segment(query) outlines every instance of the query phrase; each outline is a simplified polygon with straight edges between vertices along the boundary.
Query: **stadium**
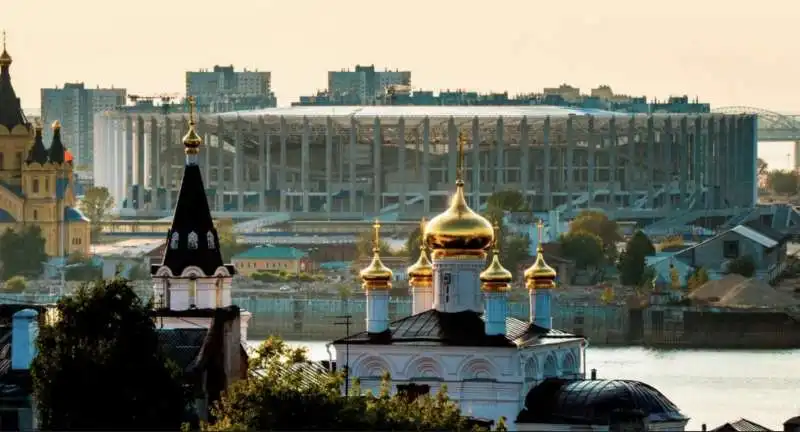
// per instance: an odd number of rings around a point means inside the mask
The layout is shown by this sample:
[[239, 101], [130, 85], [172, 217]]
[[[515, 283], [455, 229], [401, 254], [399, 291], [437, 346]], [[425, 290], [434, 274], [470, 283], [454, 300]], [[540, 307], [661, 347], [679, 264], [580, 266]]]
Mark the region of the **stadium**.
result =
[[[238, 219], [273, 217], [279, 213], [290, 219], [359, 220], [378, 217], [388, 221], [410, 221], [442, 211], [453, 188], [457, 169], [459, 132], [466, 135], [464, 176], [471, 206], [483, 210], [491, 193], [506, 190], [523, 191], [535, 213], [568, 219], [584, 208], [602, 209], [615, 219], [651, 223], [687, 224], [701, 216], [721, 217], [730, 220], [742, 217], [755, 207], [757, 198], [756, 165], [757, 117], [749, 114], [631, 114], [597, 110], [542, 106], [302, 106], [201, 115], [197, 123], [204, 140], [200, 160], [212, 209]], [[143, 219], [170, 216], [183, 168], [183, 148], [179, 140], [187, 129], [188, 115], [105, 112], [95, 118], [95, 185], [108, 187], [123, 216]]]

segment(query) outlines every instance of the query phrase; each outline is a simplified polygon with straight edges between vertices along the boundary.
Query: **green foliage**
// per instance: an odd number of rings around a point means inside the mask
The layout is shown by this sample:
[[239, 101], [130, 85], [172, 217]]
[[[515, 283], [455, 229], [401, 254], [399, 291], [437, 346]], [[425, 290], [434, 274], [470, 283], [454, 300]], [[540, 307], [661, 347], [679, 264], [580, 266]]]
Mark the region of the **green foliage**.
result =
[[757, 158], [757, 177], [761, 177], [767, 174], [768, 170], [768, 164], [761, 158]]
[[701, 267], [694, 270], [687, 280], [687, 287], [690, 293], [704, 284], [709, 281], [709, 276], [706, 269]]
[[755, 261], [751, 255], [745, 255], [733, 260], [728, 264], [727, 273], [730, 274], [738, 274], [747, 278], [750, 278], [754, 276], [756, 272], [756, 265]]
[[619, 232], [618, 225], [613, 221], [609, 219], [605, 213], [599, 211], [589, 210], [584, 210], [577, 215], [570, 223], [569, 228], [569, 232], [586, 232], [594, 234], [602, 240], [604, 254], [609, 261], [613, 262], [617, 255], [617, 250], [616, 245], [622, 238]]
[[108, 282], [100, 281], [82, 287], [73, 295], [64, 297], [56, 304], [61, 319], [51, 325], [41, 327], [38, 340], [38, 353], [32, 365], [33, 389], [40, 417], [40, 427], [45, 430], [177, 430], [185, 419], [184, 410], [189, 400], [180, 380], [180, 371], [162, 356], [153, 320], [150, 315], [151, 305], [143, 303], [126, 280], [117, 279]]
[[107, 220], [114, 205], [114, 200], [109, 191], [106, 187], [88, 187], [80, 203], [80, 208], [86, 217], [91, 220], [92, 224], [91, 232], [92, 240], [96, 241], [101, 234], [101, 224]]
[[231, 257], [248, 249], [247, 245], [239, 244], [238, 241], [237, 236], [233, 230], [234, 224], [231, 219], [223, 219], [215, 222], [215, 227], [217, 231], [219, 242], [220, 251], [222, 256], [223, 262], [230, 262]]
[[461, 415], [457, 406], [448, 399], [444, 391], [434, 396], [422, 396], [413, 400], [401, 395], [389, 396], [389, 376], [385, 378], [378, 395], [362, 394], [359, 385], [355, 384], [349, 397], [341, 396], [342, 377], [337, 374], [319, 373], [312, 379], [298, 367], [307, 361], [305, 349], [292, 349], [278, 338], [270, 338], [261, 345], [251, 360], [251, 370], [259, 372], [233, 384], [212, 409], [215, 419], [214, 423], [200, 425], [203, 431], [294, 430], [346, 430], [357, 431], [390, 430], [418, 431], [429, 430], [468, 430], [466, 418]]
[[102, 267], [99, 265], [95, 265], [90, 258], [78, 253], [74, 253], [67, 257], [67, 264], [68, 266], [65, 270], [65, 279], [69, 281], [92, 281], [102, 279]]
[[252, 273], [250, 277], [255, 280], [268, 283], [293, 282], [309, 282], [321, 280], [323, 277], [319, 275], [312, 274], [301, 272], [297, 274], [288, 272], [281, 270], [277, 271], [273, 270], [263, 270]]
[[27, 287], [28, 282], [24, 277], [20, 276], [13, 276], [6, 281], [3, 287], [3, 291], [11, 293], [20, 293], [24, 292]]
[[419, 257], [420, 252], [421, 236], [421, 227], [416, 227], [409, 235], [408, 239], [406, 240], [405, 249], [411, 263], [416, 262]]
[[619, 256], [618, 268], [620, 272], [620, 279], [622, 284], [632, 286], [637, 286], [646, 282], [646, 257], [651, 256], [655, 254], [655, 248], [649, 238], [642, 231], [637, 231], [626, 244], [625, 251]]
[[561, 250], [565, 257], [574, 261], [577, 268], [584, 269], [600, 266], [604, 260], [603, 240], [598, 236], [590, 232], [582, 231], [570, 231], [560, 237]]
[[766, 173], [766, 184], [768, 189], [777, 194], [782, 195], [791, 195], [796, 194], [800, 185], [800, 178], [795, 170], [773, 170]]
[[[356, 242], [356, 252], [358, 258], [364, 258], [371, 257], [373, 253], [374, 241], [374, 234], [371, 232], [365, 232], [358, 235]], [[384, 240], [380, 240], [379, 251], [382, 256], [391, 256], [393, 253], [388, 242]]]
[[133, 281], [142, 280], [146, 280], [151, 278], [150, 270], [144, 262], [139, 264], [132, 267], [129, 271], [128, 275], [128, 279]]
[[3, 264], [2, 271], [2, 279], [6, 280], [16, 275], [32, 278], [38, 277], [42, 272], [43, 263], [48, 260], [45, 251], [45, 240], [39, 227], [35, 225], [26, 225], [19, 231], [8, 229], [0, 236], [0, 260]]

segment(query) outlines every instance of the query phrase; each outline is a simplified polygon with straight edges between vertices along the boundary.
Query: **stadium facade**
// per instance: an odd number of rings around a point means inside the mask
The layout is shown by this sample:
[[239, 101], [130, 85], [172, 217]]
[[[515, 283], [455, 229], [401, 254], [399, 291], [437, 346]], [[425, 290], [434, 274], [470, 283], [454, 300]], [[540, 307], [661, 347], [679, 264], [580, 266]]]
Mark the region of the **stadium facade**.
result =
[[[523, 190], [536, 212], [557, 211], [566, 218], [585, 208], [600, 208], [619, 219], [659, 219], [699, 211], [726, 217], [756, 205], [756, 177], [757, 119], [755, 115], [679, 114], [633, 114], [539, 105], [535, 106], [300, 106], [200, 116], [199, 129], [206, 142], [201, 163], [212, 210], [231, 212], [274, 212], [316, 214], [328, 218], [381, 217], [385, 219], [415, 219], [444, 209], [456, 175], [458, 133], [466, 133], [465, 176], [470, 204], [480, 210], [494, 191]], [[95, 124], [95, 184], [108, 187], [124, 214], [143, 216], [168, 215], [177, 196], [183, 151], [178, 138], [187, 128], [187, 115], [174, 114], [106, 112], [98, 115]]]

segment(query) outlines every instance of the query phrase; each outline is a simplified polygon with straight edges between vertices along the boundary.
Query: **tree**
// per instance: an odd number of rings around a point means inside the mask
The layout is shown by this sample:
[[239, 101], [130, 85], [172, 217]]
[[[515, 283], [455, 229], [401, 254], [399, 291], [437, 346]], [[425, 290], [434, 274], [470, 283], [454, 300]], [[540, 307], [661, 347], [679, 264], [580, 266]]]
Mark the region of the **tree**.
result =
[[771, 170], [766, 175], [766, 180], [767, 188], [771, 190], [773, 193], [781, 195], [792, 195], [797, 193], [800, 182], [800, 178], [796, 172], [792, 170]]
[[[374, 234], [365, 232], [358, 235], [356, 242], [356, 250], [358, 258], [364, 258], [371, 257], [373, 253], [374, 241]], [[393, 254], [389, 244], [386, 240], [380, 239], [379, 252], [382, 256], [389, 256]]]
[[560, 237], [559, 241], [561, 246], [561, 250], [565, 257], [574, 261], [577, 268], [582, 269], [586, 269], [599, 266], [603, 263], [604, 256], [603, 243], [600, 237], [592, 233], [584, 231], [570, 231]]
[[643, 277], [645, 276], [646, 258], [655, 254], [655, 247], [647, 236], [642, 231], [637, 231], [627, 243], [624, 251], [620, 256], [618, 264], [618, 268], [620, 272], [621, 283], [625, 285], [634, 286], [638, 286], [644, 282]]
[[569, 223], [569, 232], [577, 232], [581, 231], [594, 234], [602, 240], [604, 254], [609, 260], [613, 262], [617, 255], [617, 243], [622, 240], [618, 226], [615, 222], [609, 219], [605, 213], [593, 210], [583, 210]]
[[13, 276], [5, 282], [4, 289], [5, 292], [16, 293], [20, 293], [24, 292], [27, 287], [27, 281], [24, 277], [20, 276]]
[[67, 263], [68, 267], [65, 270], [65, 279], [69, 281], [90, 281], [102, 279], [102, 267], [99, 265], [95, 265], [89, 257], [79, 253], [72, 253], [67, 259]]
[[347, 430], [356, 431], [379, 430], [467, 430], [469, 425], [456, 406], [443, 391], [434, 396], [420, 396], [415, 398], [408, 394], [389, 395], [389, 377], [385, 375], [380, 394], [362, 394], [359, 384], [353, 386], [350, 397], [341, 396], [342, 376], [311, 369], [307, 361], [305, 349], [292, 349], [279, 339], [272, 337], [260, 346], [251, 361], [250, 370], [260, 372], [233, 384], [211, 410], [215, 419], [213, 423], [200, 425], [203, 431], [290, 430]]
[[80, 203], [80, 209], [92, 223], [91, 234], [93, 241], [97, 239], [101, 233], [101, 224], [107, 220], [114, 205], [114, 200], [107, 188], [102, 186], [98, 187], [90, 187], [85, 190], [85, 193]]
[[43, 263], [48, 259], [45, 250], [45, 240], [38, 225], [26, 225], [19, 231], [8, 229], [0, 236], [0, 260], [3, 264], [2, 271], [2, 278], [7, 279], [16, 275], [32, 278], [38, 277], [42, 272]]
[[747, 278], [750, 278], [754, 276], [756, 272], [756, 265], [755, 261], [751, 255], [745, 255], [733, 260], [728, 264], [727, 273], [730, 274], [738, 274]]
[[703, 285], [709, 281], [709, 276], [705, 268], [701, 267], [694, 270], [692, 274], [688, 277], [687, 282], [687, 288], [689, 292], [691, 292]]
[[420, 252], [421, 236], [421, 227], [418, 226], [410, 233], [405, 245], [405, 249], [409, 257], [410, 262], [415, 262], [419, 257]]
[[139, 263], [131, 268], [128, 273], [128, 279], [132, 281], [141, 280], [145, 280], [150, 279], [151, 275], [149, 270], [144, 263]]
[[757, 158], [757, 177], [761, 178], [762, 177], [766, 175], [768, 171], [768, 164], [761, 158]]
[[128, 283], [120, 278], [108, 282], [98, 281], [91, 285], [84, 285], [75, 294], [61, 298], [56, 306], [61, 319], [51, 325], [41, 327], [37, 343], [38, 351], [31, 368], [34, 395], [40, 416], [40, 425], [43, 430], [117, 430], [121, 428], [141, 430], [177, 430], [185, 419], [184, 412], [189, 400], [180, 379], [180, 371], [163, 357], [152, 317], [150, 304], [143, 303]]
[[220, 251], [222, 256], [223, 262], [230, 262], [231, 257], [247, 249], [247, 245], [241, 244], [238, 243], [238, 237], [234, 231], [234, 224], [232, 219], [216, 220], [215, 227], [218, 235]]

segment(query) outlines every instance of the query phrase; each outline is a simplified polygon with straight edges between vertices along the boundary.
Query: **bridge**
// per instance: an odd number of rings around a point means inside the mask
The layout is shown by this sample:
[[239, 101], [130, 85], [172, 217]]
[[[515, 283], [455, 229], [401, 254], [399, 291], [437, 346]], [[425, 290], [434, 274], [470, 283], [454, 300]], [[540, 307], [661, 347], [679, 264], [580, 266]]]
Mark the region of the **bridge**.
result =
[[763, 142], [790, 141], [800, 141], [800, 115], [795, 115], [783, 114], [776, 112], [753, 107], [741, 106], [730, 106], [713, 109], [711, 113], [722, 114], [753, 114], [758, 116], [758, 141]]

